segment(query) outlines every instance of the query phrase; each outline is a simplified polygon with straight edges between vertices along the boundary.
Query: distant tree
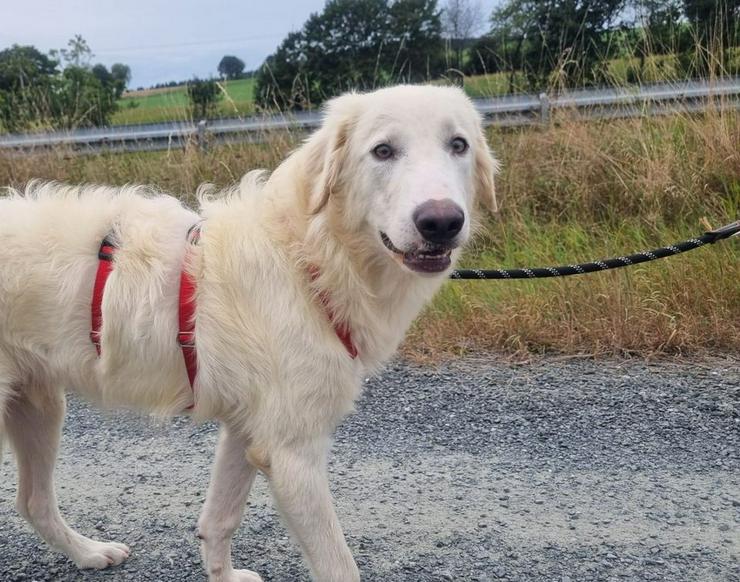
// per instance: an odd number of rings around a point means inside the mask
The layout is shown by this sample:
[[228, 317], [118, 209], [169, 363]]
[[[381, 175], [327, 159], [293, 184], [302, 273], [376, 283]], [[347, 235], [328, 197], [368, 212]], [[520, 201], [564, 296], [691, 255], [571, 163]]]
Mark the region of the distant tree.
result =
[[54, 80], [59, 73], [58, 64], [54, 59], [42, 53], [32, 46], [13, 46], [0, 52], [0, 125], [7, 131], [18, 131], [51, 116], [51, 99], [54, 94]]
[[220, 60], [218, 67], [218, 71], [222, 78], [232, 80], [240, 78], [245, 68], [245, 63], [236, 56], [226, 55]]
[[467, 75], [478, 75], [496, 73], [509, 73], [509, 85], [508, 92], [515, 92], [518, 88], [516, 81], [516, 75], [523, 67], [521, 46], [523, 42], [523, 37], [512, 37], [507, 30], [499, 30], [495, 32], [484, 36], [476, 40], [469, 48], [469, 57], [462, 71]]
[[91, 71], [93, 75], [100, 83], [107, 93], [109, 93], [111, 99], [116, 100], [120, 99], [126, 87], [130, 74], [130, 70], [128, 66], [118, 63], [112, 66], [110, 71], [102, 64], [98, 63], [92, 67]]
[[65, 63], [69, 65], [81, 68], [89, 68], [91, 60], [94, 56], [87, 42], [82, 36], [78, 34], [68, 41], [66, 49], [62, 49], [58, 51], [51, 51], [54, 55], [58, 54]]
[[509, 2], [494, 11], [491, 17], [492, 28], [489, 33], [480, 39], [471, 49], [472, 54], [470, 63], [466, 70], [467, 74], [478, 74], [504, 72], [508, 72], [508, 91], [512, 93], [518, 88], [516, 82], [517, 76], [527, 68], [525, 62], [525, 44], [529, 30], [529, 21], [530, 15], [520, 10], [524, 6]]
[[[689, 50], [693, 42], [692, 36], [682, 14], [682, 0], [628, 0], [627, 7], [634, 16], [634, 20], [628, 23], [630, 27], [626, 30], [622, 41], [630, 48], [630, 54], [636, 54], [639, 58], [639, 65], [628, 64], [626, 80], [630, 82], [639, 82], [646, 73], [647, 57], [654, 55], [677, 55], [684, 51]], [[653, 65], [657, 67], [666, 61], [654, 60]]]
[[129, 66], [121, 63], [114, 63], [111, 67], [111, 74], [113, 79], [117, 98], [120, 98], [126, 89], [131, 78], [131, 70]]
[[693, 27], [696, 38], [703, 47], [719, 47], [726, 49], [738, 45], [740, 30], [740, 0], [683, 0], [684, 14]]
[[14, 45], [10, 48], [0, 51], [0, 90], [8, 91], [17, 88], [23, 88], [40, 81], [58, 72], [58, 62], [31, 46]]
[[441, 11], [437, 8], [437, 0], [397, 0], [389, 6], [389, 27], [390, 37], [387, 42], [391, 51], [383, 51], [388, 56], [384, 59], [385, 69], [392, 55], [394, 65], [390, 71], [388, 82], [396, 82], [400, 80], [407, 82], [415, 82], [437, 78], [444, 69]]
[[302, 109], [321, 103], [324, 99], [350, 89], [368, 89], [399, 80], [416, 81], [436, 76], [443, 69], [440, 15], [435, 0], [397, 0], [391, 4], [389, 0], [328, 0], [322, 13], [312, 14], [299, 32], [291, 32], [258, 71], [256, 77], [256, 101], [262, 107], [278, 107], [282, 109]]
[[[107, 75], [101, 75], [104, 81], [91, 71], [86, 68], [70, 65], [65, 68], [57, 85], [58, 89], [54, 101], [55, 110], [54, 115], [57, 124], [63, 127], [70, 127], [94, 125], [99, 126], [108, 124], [111, 116], [117, 109], [116, 95], [111, 82], [113, 78], [106, 69]], [[98, 69], [98, 75], [105, 67], [101, 65]]]
[[682, 8], [681, 4], [682, 0], [634, 0], [633, 7], [636, 18], [636, 24], [641, 37], [639, 48], [642, 55], [659, 53], [664, 54], [674, 52], [679, 49], [677, 45], [681, 29]]
[[[107, 124], [116, 108], [123, 87], [118, 77], [101, 64], [90, 66], [91, 50], [83, 38], [78, 35], [68, 43], [68, 48], [45, 55], [32, 46], [13, 46], [0, 52], [0, 126], [7, 131], [22, 131], [30, 127], [71, 127]], [[57, 57], [64, 61], [65, 65], [61, 70]]]
[[198, 120], [206, 119], [213, 116], [215, 108], [221, 96], [220, 90], [215, 80], [211, 79], [200, 79], [196, 78], [188, 83], [187, 88], [188, 97], [190, 101], [192, 118]]
[[599, 67], [608, 60], [612, 33], [616, 31], [625, 0], [507, 0], [492, 16], [492, 36], [502, 35], [515, 40], [531, 88], [540, 90], [555, 80], [560, 84], [573, 85], [600, 80], [601, 71]]
[[443, 27], [444, 35], [454, 56], [453, 66], [460, 70], [464, 68], [463, 56], [465, 41], [476, 35], [480, 30], [483, 24], [482, 10], [479, 2], [472, 0], [448, 0], [443, 12]]
[[91, 71], [94, 77], [102, 84], [106, 86], [110, 85], [112, 83], [113, 79], [111, 72], [102, 64], [98, 63], [92, 67]]
[[375, 86], [377, 79], [377, 63], [388, 32], [388, 13], [386, 0], [329, 0], [326, 4], [323, 13], [313, 13], [305, 23], [301, 31], [289, 33], [279, 46], [276, 52], [268, 57], [258, 72], [255, 91], [257, 103], [263, 107], [277, 107], [281, 109], [304, 109], [320, 103], [327, 98], [349, 88], [365, 88]]

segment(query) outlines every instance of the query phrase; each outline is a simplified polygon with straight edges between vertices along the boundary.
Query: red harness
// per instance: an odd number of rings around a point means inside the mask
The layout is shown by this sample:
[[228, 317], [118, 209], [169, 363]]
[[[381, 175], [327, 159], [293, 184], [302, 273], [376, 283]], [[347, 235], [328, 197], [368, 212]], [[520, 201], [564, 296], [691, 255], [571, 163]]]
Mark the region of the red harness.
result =
[[[183, 356], [190, 385], [193, 392], [197, 373], [197, 354], [195, 344], [195, 297], [197, 286], [195, 279], [183, 267], [180, 277], [178, 316], [179, 325], [178, 340]], [[192, 246], [197, 245], [200, 239], [201, 229], [201, 223], [197, 223], [189, 229], [187, 239], [189, 244], [185, 260], [187, 266]]]
[[98, 267], [94, 284], [91, 311], [92, 316], [90, 338], [96, 349], [99, 357], [101, 353], [102, 303], [104, 290], [108, 277], [113, 269], [113, 255], [117, 247], [105, 237], [101, 244], [98, 255], [99, 260]]
[[[181, 269], [178, 312], [179, 330], [177, 340], [181, 349], [190, 385], [194, 392], [197, 369], [197, 355], [195, 341], [195, 296], [197, 288], [196, 282], [185, 267]], [[99, 357], [101, 353], [102, 305], [104, 290], [109, 276], [113, 269], [113, 260], [117, 247], [106, 237], [101, 244], [98, 255], [99, 261], [94, 286], [91, 307], [91, 328], [90, 337]], [[327, 291], [319, 293], [319, 298], [324, 308], [337, 336], [352, 359], [357, 358], [358, 350], [352, 339], [350, 327], [345, 324], [336, 323], [333, 312], [330, 307], [330, 297]], [[201, 223], [197, 223], [189, 230], [187, 238], [189, 245], [185, 261], [187, 266], [191, 246], [197, 245], [201, 232]], [[310, 267], [309, 272], [312, 282], [318, 278], [319, 272], [316, 267]], [[192, 409], [194, 404], [187, 408]]]

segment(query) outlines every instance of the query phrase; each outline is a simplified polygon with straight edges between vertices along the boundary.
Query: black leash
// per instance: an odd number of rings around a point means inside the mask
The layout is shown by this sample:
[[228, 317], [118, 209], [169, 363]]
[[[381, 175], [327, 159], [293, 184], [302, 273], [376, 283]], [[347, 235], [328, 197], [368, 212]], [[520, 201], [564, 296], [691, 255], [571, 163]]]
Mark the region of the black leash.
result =
[[455, 280], [472, 279], [519, 279], [557, 277], [577, 275], [619, 268], [659, 259], [679, 254], [738, 235], [740, 231], [740, 220], [719, 228], [705, 233], [701, 236], [667, 246], [626, 256], [612, 258], [573, 265], [547, 267], [512, 269], [459, 269], [452, 272], [450, 278]]

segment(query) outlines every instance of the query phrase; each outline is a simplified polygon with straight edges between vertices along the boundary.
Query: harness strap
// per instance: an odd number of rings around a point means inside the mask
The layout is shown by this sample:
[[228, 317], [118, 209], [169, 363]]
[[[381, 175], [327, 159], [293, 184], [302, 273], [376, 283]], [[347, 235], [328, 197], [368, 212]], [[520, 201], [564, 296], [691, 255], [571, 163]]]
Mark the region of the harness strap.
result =
[[[197, 286], [195, 279], [187, 270], [188, 259], [193, 247], [199, 243], [201, 232], [201, 223], [197, 223], [190, 228], [187, 238], [189, 245], [186, 253], [185, 264], [181, 271], [180, 282], [178, 316], [179, 325], [178, 342], [181, 348], [191, 388], [195, 394], [195, 382], [197, 374], [197, 354], [195, 342], [195, 297]], [[194, 408], [194, 404], [187, 408]]]
[[[190, 246], [186, 255], [185, 265], [181, 271], [178, 312], [179, 329], [177, 339], [182, 351], [190, 386], [194, 390], [195, 381], [197, 373], [197, 357], [195, 345], [195, 294], [197, 287], [195, 280], [186, 270]], [[106, 283], [113, 269], [113, 258], [117, 248], [107, 237], [102, 240], [98, 255], [99, 261], [93, 291], [91, 306], [91, 323], [90, 340], [94, 345], [98, 356], [101, 356], [101, 332], [103, 320], [102, 304]], [[189, 229], [187, 239], [191, 246], [198, 244], [202, 224], [198, 223]], [[194, 407], [193, 403], [188, 407], [189, 411]]]
[[113, 268], [113, 256], [116, 250], [116, 246], [106, 237], [101, 244], [98, 255], [99, 261], [94, 284], [92, 301], [91, 306], [91, 330], [89, 336], [91, 341], [94, 345], [99, 357], [101, 353], [102, 304], [105, 285], [110, 274]]
[[[197, 289], [196, 279], [186, 270], [194, 246], [199, 243], [203, 223], [198, 222], [191, 227], [187, 236], [188, 246], [180, 276], [178, 311], [178, 333], [177, 340], [182, 352], [189, 382], [194, 394], [198, 368], [195, 338], [195, 297]], [[107, 237], [102, 242], [98, 254], [99, 262], [94, 285], [91, 307], [91, 325], [90, 338], [96, 349], [97, 355], [101, 355], [102, 304], [106, 283], [113, 268], [113, 258], [117, 248]], [[358, 350], [352, 339], [351, 331], [347, 323], [337, 323], [331, 306], [330, 295], [327, 291], [319, 291], [319, 299], [337, 336], [352, 359], [357, 358]], [[309, 273], [312, 281], [316, 280], [321, 273], [316, 266], [310, 266]], [[187, 409], [192, 410], [196, 404], [192, 403]]]

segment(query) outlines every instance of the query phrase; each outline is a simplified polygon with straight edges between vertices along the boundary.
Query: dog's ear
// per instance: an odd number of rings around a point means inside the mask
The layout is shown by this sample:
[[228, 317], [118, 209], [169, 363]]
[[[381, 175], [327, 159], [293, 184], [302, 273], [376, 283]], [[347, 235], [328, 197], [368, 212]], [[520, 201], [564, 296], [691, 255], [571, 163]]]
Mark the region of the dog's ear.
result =
[[340, 185], [342, 178], [342, 173], [346, 163], [350, 136], [358, 117], [360, 96], [355, 94], [347, 94], [331, 100], [327, 103], [322, 127], [309, 142], [310, 157], [309, 164], [313, 166], [317, 179], [312, 188], [309, 203], [309, 211], [313, 214], [317, 214], [326, 207], [331, 196]]
[[478, 143], [475, 152], [475, 167], [474, 171], [475, 189], [477, 200], [494, 213], [498, 211], [498, 207], [495, 188], [494, 178], [499, 169], [499, 162], [493, 157], [486, 140], [484, 131], [480, 131], [478, 139]]

